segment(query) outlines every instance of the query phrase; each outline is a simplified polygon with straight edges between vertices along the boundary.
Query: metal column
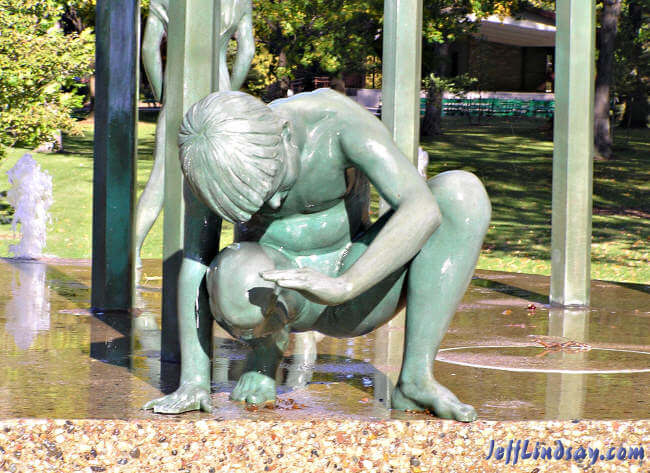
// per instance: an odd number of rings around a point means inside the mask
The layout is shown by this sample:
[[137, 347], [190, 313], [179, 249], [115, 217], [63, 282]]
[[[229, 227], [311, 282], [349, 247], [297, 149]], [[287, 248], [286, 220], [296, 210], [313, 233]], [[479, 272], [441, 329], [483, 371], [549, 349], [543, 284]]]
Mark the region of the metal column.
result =
[[382, 120], [391, 131], [398, 148], [416, 165], [419, 141], [420, 111], [421, 67], [422, 22], [422, 0], [385, 0], [384, 7], [383, 51], [382, 68]]
[[167, 49], [167, 63], [164, 84], [166, 104], [166, 150], [164, 211], [162, 329], [161, 353], [163, 361], [180, 361], [180, 351], [178, 337], [177, 292], [178, 276], [182, 259], [184, 214], [183, 191], [183, 180], [178, 155], [178, 131], [184, 114], [190, 106], [218, 88], [218, 62], [214, 52], [220, 26], [220, 2], [215, 0], [179, 0], [170, 3], [170, 19]]
[[557, 25], [556, 42], [555, 97], [556, 106], [554, 128], [553, 185], [551, 260], [552, 266], [550, 300], [552, 304], [584, 306], [590, 305], [590, 261], [593, 165], [593, 118], [595, 63], [595, 5], [593, 0], [558, 0], [556, 10]]
[[[384, 9], [382, 76], [382, 120], [391, 132], [394, 140], [398, 147], [413, 164], [417, 166], [420, 126], [421, 59], [423, 0], [385, 0]], [[390, 328], [404, 327], [405, 321], [405, 309], [387, 324]], [[384, 397], [388, 403], [392, 387], [388, 376], [386, 385], [382, 387], [385, 392]], [[402, 348], [404, 332], [400, 332], [394, 336], [400, 339], [393, 342]], [[390, 208], [384, 200], [380, 199], [380, 215]]]
[[93, 190], [92, 271], [92, 307], [106, 310], [128, 310], [132, 307], [134, 267], [133, 254], [134, 205], [137, 155], [137, 113], [139, 57], [139, 0], [98, 0], [96, 10], [96, 78], [95, 129]]

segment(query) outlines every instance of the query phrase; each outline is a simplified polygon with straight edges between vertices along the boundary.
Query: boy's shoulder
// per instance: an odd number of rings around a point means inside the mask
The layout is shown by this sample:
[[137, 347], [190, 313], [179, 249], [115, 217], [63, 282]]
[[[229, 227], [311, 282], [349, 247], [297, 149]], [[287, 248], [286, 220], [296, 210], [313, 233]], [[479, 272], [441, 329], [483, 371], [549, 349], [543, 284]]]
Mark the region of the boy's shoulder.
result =
[[270, 103], [271, 106], [283, 106], [287, 105], [294, 106], [308, 106], [318, 105], [327, 108], [327, 105], [349, 107], [356, 107], [360, 106], [356, 102], [345, 95], [332, 89], [326, 88], [322, 88], [312, 91], [299, 93], [289, 97], [277, 99]]

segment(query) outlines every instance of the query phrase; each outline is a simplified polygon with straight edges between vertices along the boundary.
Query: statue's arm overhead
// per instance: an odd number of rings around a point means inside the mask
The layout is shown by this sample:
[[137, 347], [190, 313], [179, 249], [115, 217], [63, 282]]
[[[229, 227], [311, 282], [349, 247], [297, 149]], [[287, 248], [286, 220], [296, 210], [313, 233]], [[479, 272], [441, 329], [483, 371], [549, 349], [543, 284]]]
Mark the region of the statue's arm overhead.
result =
[[151, 86], [154, 97], [158, 102], [162, 102], [163, 76], [163, 63], [160, 49], [167, 27], [165, 23], [158, 15], [151, 12], [147, 19], [142, 45], [142, 58], [145, 71], [149, 82]]
[[245, 81], [253, 59], [255, 51], [255, 43], [253, 31], [252, 16], [252, 6], [250, 0], [246, 0], [247, 5], [246, 10], [239, 23], [236, 34], [237, 42], [237, 51], [231, 75], [231, 90], [239, 90]]

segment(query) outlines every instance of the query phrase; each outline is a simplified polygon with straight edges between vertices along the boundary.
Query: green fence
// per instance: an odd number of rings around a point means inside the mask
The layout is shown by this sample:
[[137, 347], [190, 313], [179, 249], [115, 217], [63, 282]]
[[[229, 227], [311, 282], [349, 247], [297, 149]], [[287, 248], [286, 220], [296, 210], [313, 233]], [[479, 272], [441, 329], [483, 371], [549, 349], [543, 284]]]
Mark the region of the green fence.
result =
[[[528, 100], [493, 98], [486, 98], [484, 99], [443, 99], [442, 103], [443, 107], [443, 115], [448, 116], [478, 116], [503, 117], [542, 117], [549, 118], [553, 116], [555, 104], [554, 100]], [[424, 116], [426, 104], [426, 99], [421, 97], [421, 115]]]

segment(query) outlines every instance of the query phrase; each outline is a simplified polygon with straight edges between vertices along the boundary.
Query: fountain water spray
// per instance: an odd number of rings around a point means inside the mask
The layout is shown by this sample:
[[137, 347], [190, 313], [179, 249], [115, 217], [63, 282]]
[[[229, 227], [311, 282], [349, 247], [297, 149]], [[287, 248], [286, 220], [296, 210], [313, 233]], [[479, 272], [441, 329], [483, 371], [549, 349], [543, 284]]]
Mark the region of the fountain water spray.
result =
[[48, 285], [46, 271], [47, 265], [39, 262], [26, 261], [14, 264], [20, 277], [12, 279], [11, 290], [11, 298], [7, 304], [5, 313], [6, 319], [5, 331], [13, 336], [16, 347], [23, 351], [29, 349], [33, 344], [39, 332], [50, 330], [50, 290]]
[[50, 218], [48, 210], [53, 201], [52, 194], [52, 178], [50, 174], [40, 169], [40, 165], [32, 158], [31, 154], [25, 154], [20, 159], [7, 173], [12, 187], [7, 194], [7, 199], [15, 210], [12, 221], [12, 227], [15, 232], [18, 222], [20, 225], [21, 241], [16, 245], [11, 245], [9, 249], [16, 258], [29, 259], [36, 259], [41, 256], [46, 243], [46, 226]]

